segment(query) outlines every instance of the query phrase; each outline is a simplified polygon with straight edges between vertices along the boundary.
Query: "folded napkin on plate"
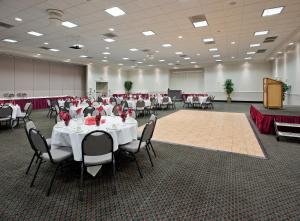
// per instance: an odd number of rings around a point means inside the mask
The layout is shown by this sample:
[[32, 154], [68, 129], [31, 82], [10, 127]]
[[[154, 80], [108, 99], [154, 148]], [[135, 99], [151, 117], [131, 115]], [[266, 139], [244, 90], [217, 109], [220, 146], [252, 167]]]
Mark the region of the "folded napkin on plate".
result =
[[94, 117], [90, 116], [92, 117], [87, 117], [85, 120], [85, 125], [95, 125], [96, 123], [95, 117]]

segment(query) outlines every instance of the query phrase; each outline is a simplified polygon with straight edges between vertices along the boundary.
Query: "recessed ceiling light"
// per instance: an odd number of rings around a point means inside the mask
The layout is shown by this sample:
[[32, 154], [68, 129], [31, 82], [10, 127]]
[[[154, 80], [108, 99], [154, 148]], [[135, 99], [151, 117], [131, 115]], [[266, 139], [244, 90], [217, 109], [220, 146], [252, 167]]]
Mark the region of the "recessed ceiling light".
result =
[[154, 32], [150, 30], [151, 31], [146, 31], [142, 32], [143, 35], [148, 36], [155, 35], [155, 33]]
[[107, 60], [102, 60], [102, 62], [107, 62]]
[[89, 56], [85, 55], [80, 55], [81, 58], [87, 58]]
[[190, 60], [192, 58], [188, 57], [183, 58], [186, 60]]
[[61, 51], [58, 49], [51, 48], [48, 50], [55, 52]]
[[218, 49], [216, 48], [212, 48], [208, 50], [211, 52], [218, 51]]
[[69, 28], [73, 28], [78, 26], [78, 25], [68, 21], [65, 21], [61, 23], [61, 25], [66, 27]]
[[159, 53], [159, 51], [157, 50], [154, 52]]
[[136, 63], [141, 64], [144, 63], [140, 61]]
[[194, 22], [193, 24], [195, 28], [208, 26], [208, 25], [207, 21], [200, 21], [198, 22]]
[[103, 55], [108, 55], [112, 53], [109, 52], [102, 52]]
[[168, 63], [169, 66], [175, 65], [172, 63]]
[[193, 64], [196, 64], [198, 62], [193, 61], [189, 63]]
[[116, 17], [119, 16], [126, 14], [124, 11], [117, 7], [114, 7], [104, 10], [109, 14]]
[[147, 66], [151, 67], [154, 65], [150, 64]]
[[247, 60], [251, 60], [253, 58], [251, 57], [247, 57], [243, 59]]
[[121, 59], [125, 60], [129, 60], [129, 58], [125, 57]]
[[222, 62], [222, 60], [221, 59], [217, 59], [216, 62]]
[[266, 9], [264, 10], [262, 15], [263, 17], [268, 16], [277, 15], [275, 14], [280, 14], [284, 8], [285, 7], [275, 7], [277, 8], [272, 8]]
[[33, 31], [30, 31], [28, 32], [27, 33], [34, 36], [41, 36], [44, 34]]
[[235, 57], [233, 56], [230, 58], [235, 59]]
[[284, 53], [280, 51], [278, 52], [277, 53], [277, 54], [281, 54]]
[[115, 40], [111, 38], [106, 38], [103, 40], [109, 43], [116, 41]]
[[267, 29], [266, 31], [258, 31], [254, 33], [254, 36], [259, 36], [268, 34], [268, 33]]
[[42, 55], [40, 54], [35, 54], [34, 57], [38, 57]]
[[205, 15], [196, 15], [198, 16], [193, 16], [189, 18], [191, 21], [194, 27], [196, 28], [208, 26], [208, 23], [206, 19]]
[[20, 17], [15, 17], [15, 21], [22, 22], [24, 20], [20, 18], [18, 18]]
[[164, 44], [162, 44], [162, 47], [171, 47], [172, 45], [168, 43]]
[[123, 66], [123, 64], [121, 63], [117, 64], [120, 66]]
[[203, 41], [205, 43], [214, 42], [214, 38], [204, 38]]
[[163, 62], [166, 61], [162, 59], [160, 60], [159, 61], [159, 62]]
[[84, 47], [84, 45], [80, 44], [75, 44], [71, 46], [71, 48], [76, 49], [80, 49]]
[[259, 47], [261, 45], [258, 43], [254, 43], [256, 44], [250, 44], [250, 48], [253, 47]]
[[200, 53], [195, 54], [198, 56], [200, 56]]
[[8, 39], [3, 39], [2, 41], [11, 43], [15, 43], [19, 41], [12, 39], [10, 39], [6, 38]]
[[230, 43], [233, 45], [236, 43], [233, 41]]
[[270, 57], [270, 60], [274, 60], [274, 57]]
[[288, 44], [289, 46], [294, 45], [294, 44], [295, 43], [291, 42]]
[[247, 52], [247, 55], [251, 55], [257, 53], [253, 51], [249, 51], [251, 52]]
[[134, 48], [130, 48], [132, 49], [128, 49], [133, 52], [138, 51], [138, 49]]
[[106, 51], [107, 50], [111, 49], [109, 47], [105, 47]]
[[178, 61], [177, 59], [176, 63], [180, 63], [179, 59]]
[[112, 32], [114, 31], [114, 28], [109, 28], [108, 30]]
[[72, 60], [70, 59], [65, 59], [64, 62], [70, 62]]
[[214, 58], [219, 57], [221, 56], [219, 55], [213, 55]]
[[108, 59], [107, 58], [105, 55], [104, 59]]
[[49, 43], [48, 42], [44, 42], [44, 45], [48, 45]]
[[179, 39], [182, 39], [184, 37], [182, 36], [178, 36]]
[[182, 55], [184, 53], [182, 52], [175, 52], [176, 55]]

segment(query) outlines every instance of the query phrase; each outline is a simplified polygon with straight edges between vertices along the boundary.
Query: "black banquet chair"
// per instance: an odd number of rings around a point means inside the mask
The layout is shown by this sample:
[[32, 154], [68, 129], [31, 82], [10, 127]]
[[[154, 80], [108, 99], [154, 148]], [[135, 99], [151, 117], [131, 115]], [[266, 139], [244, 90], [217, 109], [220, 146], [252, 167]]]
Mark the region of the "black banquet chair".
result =
[[[84, 173], [86, 168], [92, 166], [107, 164], [112, 163], [112, 168], [113, 178], [115, 175], [115, 160], [114, 153], [113, 149], [114, 145], [112, 136], [108, 133], [100, 130], [96, 130], [91, 132], [84, 137], [81, 147], [82, 151], [81, 173], [80, 180], [79, 198], [82, 202], [83, 198], [83, 191], [84, 177]], [[114, 189], [115, 192], [115, 186]]]
[[92, 117], [94, 110], [95, 112], [95, 108], [90, 106], [88, 107], [86, 107], [83, 111], [84, 117], [88, 116], [90, 114]]
[[49, 162], [56, 166], [55, 171], [51, 179], [50, 184], [47, 191], [46, 196], [49, 196], [54, 180], [56, 174], [59, 168], [62, 168], [64, 162], [68, 161], [73, 156], [71, 147], [63, 147], [49, 148], [45, 139], [38, 130], [34, 129], [30, 129], [29, 134], [30, 139], [32, 144], [37, 151], [39, 151], [40, 154], [37, 155], [38, 159], [38, 165], [30, 186], [31, 187], [33, 187], [34, 183], [35, 180], [40, 167], [43, 162]]
[[149, 143], [151, 139], [153, 133], [154, 127], [155, 126], [153, 121], [149, 121], [145, 126], [143, 130], [142, 136], [141, 136], [140, 140], [134, 140], [133, 142], [123, 145], [122, 144], [119, 148], [121, 152], [122, 151], [128, 153], [134, 160], [136, 162], [137, 168], [141, 178], [143, 178], [143, 176], [139, 165], [135, 155], [139, 152], [141, 148], [145, 148], [147, 152], [150, 162], [153, 168], [153, 164], [148, 147], [149, 149]]
[[8, 105], [3, 105], [5, 106], [0, 107], [0, 124], [1, 126], [4, 121], [6, 123], [4, 124], [11, 126], [9, 127], [13, 128], [13, 122], [12, 115], [13, 111], [12, 107]]

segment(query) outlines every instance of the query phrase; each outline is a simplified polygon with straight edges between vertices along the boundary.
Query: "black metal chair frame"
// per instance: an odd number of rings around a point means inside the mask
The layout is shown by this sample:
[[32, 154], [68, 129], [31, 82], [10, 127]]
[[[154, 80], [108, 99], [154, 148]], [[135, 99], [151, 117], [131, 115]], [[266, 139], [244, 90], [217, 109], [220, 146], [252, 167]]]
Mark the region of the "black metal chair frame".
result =
[[[8, 118], [10, 119], [5, 121], [7, 127], [8, 123], [9, 122], [10, 122], [10, 126], [12, 130], [13, 129], [13, 125], [14, 121], [12, 118], [12, 116], [13, 110], [11, 106], [7, 105], [2, 105], [4, 106], [0, 107], [0, 110], [4, 108], [6, 108], [10, 109], [10, 114], [5, 117], [10, 117]], [[0, 123], [0, 127], [2, 123], [2, 122], [1, 120]]]
[[89, 114], [91, 114], [92, 117], [94, 110], [95, 112], [95, 108], [91, 106], [89, 106], [87, 107], [83, 110], [84, 117], [85, 117]]
[[[111, 147], [112, 159], [112, 169], [114, 181], [115, 181], [115, 176], [116, 170], [115, 165], [115, 161], [113, 140], [112, 136], [107, 132], [102, 130], [95, 130], [85, 135], [84, 139], [82, 140], [81, 147], [82, 156], [81, 167], [80, 181], [79, 192], [79, 198], [81, 202], [83, 199], [83, 195], [84, 177], [84, 172], [87, 167], [99, 165], [103, 165], [103, 163], [102, 163], [90, 165], [86, 165], [84, 161], [84, 145], [88, 137], [92, 135], [92, 134], [99, 133], [106, 134], [104, 135], [108, 136], [111, 141], [112, 145]], [[114, 186], [114, 190], [116, 190], [116, 186]], [[106, 163], [104, 163], [104, 164], [108, 164]]]

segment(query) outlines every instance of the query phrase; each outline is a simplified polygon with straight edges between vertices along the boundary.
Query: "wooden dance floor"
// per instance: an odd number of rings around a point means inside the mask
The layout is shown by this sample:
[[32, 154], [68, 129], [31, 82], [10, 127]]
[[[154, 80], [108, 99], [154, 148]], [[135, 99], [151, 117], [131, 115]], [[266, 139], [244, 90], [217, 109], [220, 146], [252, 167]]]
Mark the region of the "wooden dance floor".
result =
[[154, 140], [158, 141], [185, 145], [213, 150], [224, 151], [260, 157], [265, 157], [258, 141], [245, 114], [241, 113], [214, 112], [186, 110], [181, 110], [162, 118], [158, 119], [153, 139]]

